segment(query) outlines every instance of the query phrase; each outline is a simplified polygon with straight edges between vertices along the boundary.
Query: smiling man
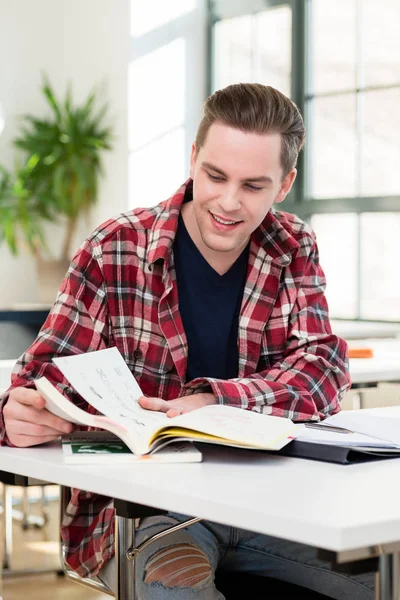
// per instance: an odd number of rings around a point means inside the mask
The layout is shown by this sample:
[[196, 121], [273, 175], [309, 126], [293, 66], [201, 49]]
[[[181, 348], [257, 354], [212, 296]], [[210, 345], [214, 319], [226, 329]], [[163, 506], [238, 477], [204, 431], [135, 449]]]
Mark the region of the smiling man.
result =
[[[272, 208], [285, 199], [295, 181], [297, 156], [305, 141], [304, 123], [296, 106], [278, 90], [258, 84], [236, 84], [219, 91], [208, 98], [191, 155], [190, 179], [168, 200], [150, 209], [136, 209], [107, 222], [96, 230], [75, 255], [51, 313], [34, 343], [20, 359], [11, 387], [2, 398], [2, 442], [22, 447], [48, 442], [72, 427], [46, 411], [32, 381], [43, 374], [75, 403], [81, 403], [51, 361], [55, 355], [83, 353], [112, 346], [118, 347], [144, 393], [139, 403], [146, 409], [166, 412], [170, 417], [216, 402], [298, 420], [319, 420], [339, 410], [340, 399], [349, 387], [346, 344], [331, 333], [325, 296], [325, 279], [319, 263], [317, 246], [312, 230], [296, 216]], [[335, 573], [317, 559], [315, 549], [203, 521], [159, 540], [138, 558], [138, 582], [140, 599], [222, 599], [214, 583], [214, 572], [221, 560], [225, 569], [273, 576], [302, 585], [336, 599], [368, 600], [373, 598], [373, 575], [349, 577]], [[83, 576], [98, 576], [113, 588], [113, 510], [109, 500], [75, 490], [63, 524], [68, 563]], [[142, 520], [138, 542], [185, 517], [173, 514]]]

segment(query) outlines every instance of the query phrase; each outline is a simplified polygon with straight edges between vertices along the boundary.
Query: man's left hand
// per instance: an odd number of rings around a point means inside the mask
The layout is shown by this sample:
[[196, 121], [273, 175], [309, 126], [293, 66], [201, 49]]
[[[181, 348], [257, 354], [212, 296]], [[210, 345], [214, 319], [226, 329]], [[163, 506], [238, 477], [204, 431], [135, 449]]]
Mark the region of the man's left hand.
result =
[[157, 398], [143, 396], [139, 398], [139, 403], [142, 408], [149, 410], [163, 412], [169, 417], [175, 417], [206, 405], [216, 404], [217, 402], [216, 397], [210, 393], [199, 393], [168, 401]]

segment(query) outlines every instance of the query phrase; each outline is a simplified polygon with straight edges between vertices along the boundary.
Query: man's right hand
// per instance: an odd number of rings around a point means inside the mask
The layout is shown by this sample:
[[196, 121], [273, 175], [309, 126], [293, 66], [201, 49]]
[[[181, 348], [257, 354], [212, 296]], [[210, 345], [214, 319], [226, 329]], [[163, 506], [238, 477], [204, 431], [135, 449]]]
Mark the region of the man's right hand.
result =
[[27, 447], [36, 445], [51, 441], [63, 434], [71, 433], [73, 430], [73, 424], [56, 416], [44, 408], [45, 401], [36, 390], [19, 387], [12, 390], [8, 400], [4, 407], [3, 413], [6, 432], [9, 440], [12, 444], [18, 447]]

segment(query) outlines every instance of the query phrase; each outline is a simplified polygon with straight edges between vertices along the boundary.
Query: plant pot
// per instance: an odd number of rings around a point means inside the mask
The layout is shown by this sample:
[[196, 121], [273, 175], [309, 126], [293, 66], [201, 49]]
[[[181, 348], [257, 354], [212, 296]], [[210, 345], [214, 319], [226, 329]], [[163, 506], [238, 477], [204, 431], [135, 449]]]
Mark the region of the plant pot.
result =
[[57, 292], [63, 279], [65, 276], [69, 266], [69, 261], [63, 260], [49, 260], [37, 259], [37, 272], [39, 288], [39, 302], [45, 304], [53, 304], [55, 300]]

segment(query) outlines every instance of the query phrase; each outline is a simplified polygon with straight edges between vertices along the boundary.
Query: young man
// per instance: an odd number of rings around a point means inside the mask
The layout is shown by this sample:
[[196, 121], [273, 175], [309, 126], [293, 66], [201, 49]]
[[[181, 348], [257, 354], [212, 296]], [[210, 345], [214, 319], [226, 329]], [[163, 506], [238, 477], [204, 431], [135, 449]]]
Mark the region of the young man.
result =
[[[146, 409], [166, 412], [170, 417], [214, 402], [299, 420], [320, 419], [339, 410], [339, 401], [349, 386], [346, 344], [331, 333], [324, 291], [325, 283], [314, 236], [309, 227], [295, 216], [272, 210], [272, 204], [282, 202], [295, 181], [297, 156], [304, 143], [305, 129], [297, 106], [275, 89], [257, 84], [237, 84], [216, 92], [207, 101], [191, 156], [190, 178], [171, 199], [151, 209], [136, 209], [104, 224], [87, 240], [75, 256], [53, 308], [35, 342], [20, 359], [11, 387], [2, 399], [3, 442], [24, 447], [46, 442], [71, 429], [71, 425], [47, 412], [31, 381], [43, 374], [75, 403], [82, 403], [50, 361], [54, 355], [79, 353], [117, 346], [145, 394], [140, 403]], [[139, 598], [144, 599], [196, 598], [215, 600], [223, 597], [215, 588], [213, 573], [222, 560], [225, 568], [275, 576], [302, 584], [338, 599], [367, 600], [373, 597], [372, 578], [349, 578], [333, 573], [316, 559], [316, 552], [311, 548], [210, 523], [200, 523], [160, 541], [140, 557]], [[75, 490], [62, 528], [70, 566], [84, 576], [98, 576], [113, 587], [113, 510], [108, 499]], [[139, 541], [183, 517], [171, 514], [167, 516], [142, 520]]]

